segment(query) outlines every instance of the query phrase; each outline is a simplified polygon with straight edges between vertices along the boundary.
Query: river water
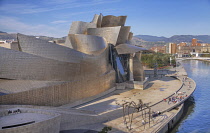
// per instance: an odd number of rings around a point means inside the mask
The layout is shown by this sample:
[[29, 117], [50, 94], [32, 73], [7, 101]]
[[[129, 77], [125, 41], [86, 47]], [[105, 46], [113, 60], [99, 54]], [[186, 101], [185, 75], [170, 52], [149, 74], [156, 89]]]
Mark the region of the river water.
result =
[[187, 60], [182, 63], [187, 73], [188, 73], [188, 77], [192, 78], [196, 83], [197, 84], [196, 89], [192, 96], [185, 102], [185, 107], [184, 115], [178, 125], [173, 129], [172, 133], [210, 133], [210, 62], [206, 62], [194, 60]]

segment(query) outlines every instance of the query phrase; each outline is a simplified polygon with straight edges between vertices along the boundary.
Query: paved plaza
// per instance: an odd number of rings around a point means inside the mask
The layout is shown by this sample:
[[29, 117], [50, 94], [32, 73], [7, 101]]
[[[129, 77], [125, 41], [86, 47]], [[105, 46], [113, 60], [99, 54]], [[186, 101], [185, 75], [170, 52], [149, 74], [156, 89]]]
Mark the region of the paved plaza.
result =
[[181, 87], [181, 82], [171, 77], [162, 77], [164, 78], [156, 79], [154, 78], [150, 79], [150, 80], [149, 84], [145, 90], [135, 89], [130, 89], [128, 88], [124, 90], [117, 90], [113, 92], [106, 96], [91, 102], [75, 107], [77, 109], [87, 110], [96, 112], [98, 114], [102, 113], [102, 112], [114, 110], [121, 107], [121, 105], [125, 102], [129, 102], [133, 101], [137, 103], [138, 103], [139, 98], [140, 99], [145, 103], [152, 105], [162, 100], [163, 100], [163, 98], [167, 97], [174, 93], [177, 89]]
[[[194, 91], [196, 85], [192, 79], [186, 77], [187, 74], [182, 66], [176, 68], [171, 69], [175, 73], [171, 73], [165, 76], [160, 76], [157, 78], [150, 78], [149, 83], [145, 90], [135, 89], [131, 89], [127, 88], [124, 90], [116, 90], [108, 95], [101, 98], [85, 104], [75, 107], [76, 109], [87, 110], [96, 113], [97, 115], [101, 115], [106, 114], [107, 117], [109, 117], [109, 113], [116, 110], [120, 110], [121, 114], [121, 117], [110, 117], [110, 121], [99, 124], [87, 125], [80, 128], [87, 128], [97, 130], [101, 128], [106, 125], [113, 128], [112, 132], [118, 133], [119, 132], [154, 132], [158, 130], [171, 119], [176, 116], [180, 109], [182, 109], [183, 103]], [[126, 124], [124, 123], [123, 110], [122, 106], [125, 102], [129, 102], [133, 101], [137, 104], [139, 99], [140, 99], [146, 104], [151, 107], [151, 112], [156, 112], [158, 111], [162, 113], [155, 118], [150, 120], [150, 127], [149, 124], [149, 114], [146, 115], [147, 124], [143, 125], [142, 122], [143, 118], [141, 113], [134, 113], [133, 116], [132, 130], [129, 131], [126, 127]], [[173, 98], [177, 101], [168, 101]], [[128, 122], [127, 126], [130, 124]]]

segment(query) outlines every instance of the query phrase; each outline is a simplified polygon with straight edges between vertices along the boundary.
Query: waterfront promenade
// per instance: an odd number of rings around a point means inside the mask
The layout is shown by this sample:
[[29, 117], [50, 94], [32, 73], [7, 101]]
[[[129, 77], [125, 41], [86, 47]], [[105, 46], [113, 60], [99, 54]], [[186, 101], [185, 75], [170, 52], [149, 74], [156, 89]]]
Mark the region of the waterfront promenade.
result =
[[[161, 114], [154, 119], [149, 120], [149, 116], [150, 115], [146, 114], [146, 125], [142, 124], [142, 121], [145, 121], [145, 118], [142, 117], [141, 112], [137, 113], [134, 113], [132, 122], [132, 126], [130, 131], [126, 130], [129, 132], [157, 132], [161, 131], [161, 128], [164, 128], [168, 123], [171, 120], [177, 115], [182, 116], [179, 113], [183, 106], [182, 103], [187, 100], [194, 91], [196, 86], [195, 82], [191, 79], [186, 76], [187, 75], [183, 67], [181, 66], [177, 68], [176, 67], [176, 72], [174, 74], [166, 75], [167, 76], [171, 76], [178, 79], [182, 85], [178, 84], [171, 83], [170, 86], [172, 86], [177, 89], [176, 90], [168, 96], [165, 94], [160, 95], [164, 98], [164, 99], [154, 104], [150, 104], [151, 110], [156, 112], [160, 112]], [[117, 123], [123, 120], [117, 119], [119, 120], [115, 120], [112, 122], [107, 122], [108, 125], [114, 125], [114, 123]], [[123, 129], [124, 125], [118, 125], [118, 129]], [[150, 97], [153, 99], [154, 95], [153, 97]], [[168, 100], [170, 99], [171, 101]], [[174, 99], [173, 101], [171, 100]], [[150, 125], [149, 123], [150, 120]], [[173, 125], [173, 120], [172, 123]]]
[[[137, 89], [127, 88], [123, 90], [116, 90], [109, 94], [105, 96], [85, 104], [74, 107], [76, 109], [84, 110], [94, 112], [99, 119], [105, 119], [104, 122], [95, 124], [89, 124], [79, 127], [85, 129], [89, 128], [90, 129], [98, 130], [99, 131], [102, 127], [107, 126], [111, 126], [113, 131], [109, 131], [114, 133], [127, 132], [158, 132], [174, 118], [178, 115], [183, 106], [184, 101], [187, 100], [194, 91], [196, 86], [195, 82], [191, 79], [187, 77], [187, 74], [182, 66], [168, 70], [163, 70], [159, 71], [159, 78], [151, 76], [149, 80], [149, 84], [145, 90], [141, 90]], [[123, 109], [122, 107], [125, 102], [129, 102], [133, 101], [137, 104], [139, 99], [140, 99], [151, 108], [151, 112], [160, 112], [161, 114], [149, 120], [148, 112], [143, 119], [142, 112], [134, 113], [131, 125], [128, 121], [126, 126], [125, 122], [124, 124]], [[125, 127], [129, 125], [131, 128], [131, 130]], [[144, 120], [146, 124], [142, 124], [142, 120]], [[148, 109], [144, 111], [145, 113]], [[127, 118], [130, 116], [126, 116]], [[168, 100], [171, 99], [171, 101]]]

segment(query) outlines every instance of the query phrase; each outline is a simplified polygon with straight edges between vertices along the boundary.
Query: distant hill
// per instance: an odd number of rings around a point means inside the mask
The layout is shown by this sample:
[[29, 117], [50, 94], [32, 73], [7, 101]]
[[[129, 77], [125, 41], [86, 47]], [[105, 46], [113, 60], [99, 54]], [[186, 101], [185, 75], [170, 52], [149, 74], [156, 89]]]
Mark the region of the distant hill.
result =
[[0, 33], [5, 33], [7, 32], [0, 31]]
[[5, 32], [0, 31], [0, 40], [12, 40], [12, 39], [16, 40], [17, 38], [17, 34], [9, 34]]
[[187, 42], [191, 42], [192, 38], [194, 38], [198, 39], [198, 42], [203, 43], [210, 43], [210, 35], [175, 35], [169, 38], [164, 37], [160, 37], [147, 35], [136, 35], [135, 37], [139, 38], [145, 41], [152, 42], [168, 42], [166, 43], [170, 42], [174, 43]]
[[165, 41], [170, 42], [178, 43], [183, 42], [191, 42], [193, 38], [199, 39], [198, 40], [198, 42], [203, 43], [210, 43], [210, 35], [175, 35], [171, 37], [165, 40]]
[[[0, 31], [0, 40], [10, 40], [14, 39], [16, 42], [17, 38], [17, 34], [13, 33], [14, 34], [5, 33], [7, 32]], [[58, 38], [43, 36], [35, 36], [33, 37], [38, 37], [43, 40], [50, 41], [57, 39], [58, 39]], [[31, 36], [33, 35], [28, 35]]]
[[167, 42], [161, 42], [163, 41], [155, 42], [146, 41], [135, 36], [134, 36], [130, 42], [131, 45], [135, 45], [144, 47], [145, 48], [150, 49], [151, 47], [158, 46], [162, 46], [167, 45]]
[[135, 37], [139, 38], [145, 41], [154, 42], [163, 41], [167, 39], [166, 37], [160, 37], [148, 35], [136, 35]]

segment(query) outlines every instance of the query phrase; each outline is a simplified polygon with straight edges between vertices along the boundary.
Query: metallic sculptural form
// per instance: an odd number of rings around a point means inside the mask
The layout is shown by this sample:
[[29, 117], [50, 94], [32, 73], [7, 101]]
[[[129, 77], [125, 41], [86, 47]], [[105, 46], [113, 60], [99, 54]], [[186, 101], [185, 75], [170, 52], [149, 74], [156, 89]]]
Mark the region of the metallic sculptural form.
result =
[[15, 41], [10, 44], [12, 50], [20, 51], [20, 49], [18, 44], [19, 43]]
[[90, 22], [96, 24], [97, 28], [100, 28], [101, 26], [103, 16], [104, 15], [100, 14], [101, 15], [95, 14], [93, 20]]
[[127, 16], [117, 16], [119, 17], [115, 16], [109, 15], [108, 16], [104, 16], [102, 20], [101, 27], [109, 27], [120, 26], [124, 26], [125, 24], [125, 23]]
[[6, 79], [30, 80], [62, 80], [73, 80], [74, 77], [70, 77], [67, 75], [78, 74], [79, 74], [79, 64], [73, 63], [64, 62], [46, 58], [30, 54], [24, 52], [16, 51], [4, 48], [0, 48], [0, 56], [1, 54], [0, 63], [0, 69], [0, 77]]
[[96, 28], [96, 24], [95, 23], [91, 23], [79, 21], [75, 21], [74, 23], [73, 21], [70, 29], [69, 34], [86, 34], [88, 28]]
[[78, 62], [74, 61], [70, 63], [71, 62], [65, 62], [57, 60], [46, 58], [30, 54], [24, 52], [16, 51], [15, 52], [12, 50], [4, 48], [0, 48], [0, 56], [1, 54], [0, 63], [1, 61], [0, 66], [2, 69], [0, 69], [0, 77], [6, 79], [32, 80], [38, 80], [59, 81], [75, 81], [90, 77], [99, 76], [104, 74], [111, 70], [110, 65], [108, 61], [108, 49], [105, 49], [99, 53], [98, 54], [97, 56], [87, 55], [83, 54], [83, 59]]
[[133, 66], [134, 64], [133, 69], [134, 69], [133, 72], [134, 81], [144, 81], [145, 79], [145, 75], [141, 61], [141, 52], [137, 52], [134, 57], [134, 59]]
[[118, 37], [120, 32], [121, 26], [117, 26], [115, 27], [111, 27], [95, 28], [90, 28], [87, 30], [87, 34], [90, 35], [100, 36], [105, 38], [108, 44], [109, 43], [115, 45], [116, 45]]
[[96, 24], [97, 25], [99, 17], [99, 15], [97, 14], [95, 14], [91, 22], [92, 23]]
[[73, 49], [74, 49], [81, 52], [88, 54], [97, 54], [95, 53], [102, 51], [100, 50], [104, 50], [107, 46], [105, 39], [102, 37], [89, 35], [79, 34], [70, 34], [69, 33], [68, 38], [70, 38]]
[[[83, 98], [90, 97], [98, 94], [113, 87], [115, 82], [115, 73], [111, 67], [108, 61], [108, 53], [107, 48], [96, 56], [90, 55], [85, 56], [81, 63], [72, 63], [49, 59], [42, 57], [18, 51], [14, 51], [9, 49], [4, 48], [0, 48], [1, 54], [0, 62], [1, 68], [0, 77], [5, 79], [28, 80], [35, 82], [42, 81], [48, 81], [56, 83], [52, 85], [46, 84], [46, 86], [39, 86], [35, 89], [31, 89], [16, 93], [11, 93], [6, 95], [0, 96], [0, 104], [21, 104], [44, 105], [56, 106], [74, 102]], [[1, 85], [4, 82], [0, 82]], [[15, 100], [13, 99], [15, 96]], [[59, 81], [61, 82], [54, 82]]]
[[103, 27], [102, 26], [103, 15], [100, 13], [97, 24], [97, 28]]
[[[132, 37], [132, 33], [130, 31], [130, 26], [124, 26], [126, 20], [126, 16], [104, 16], [101, 14], [94, 16], [93, 21], [89, 23], [78, 21], [72, 23], [68, 36], [66, 38], [65, 46], [63, 46], [32, 37], [21, 34], [17, 34], [17, 39], [18, 43], [15, 44], [15, 50], [0, 48], [0, 79], [0, 86], [5, 87], [1, 89], [10, 88], [11, 92], [1, 92], [5, 94], [0, 96], [0, 104], [20, 104], [37, 105], [58, 106], [75, 102], [98, 95], [114, 87], [116, 82], [124, 82], [129, 80], [129, 61], [130, 57], [137, 53], [130, 62], [133, 68], [132, 69], [135, 74], [133, 74], [135, 80], [140, 81], [144, 79], [143, 71], [140, 60], [140, 51], [145, 50], [145, 49], [127, 44]], [[22, 89], [19, 89], [14, 85], [19, 84]], [[26, 87], [32, 85], [33, 83], [33, 87]]]
[[126, 43], [127, 39], [128, 40], [130, 28], [132, 27], [128, 26], [122, 26], [120, 30], [119, 35], [117, 41], [117, 45], [120, 44]]
[[130, 41], [132, 39], [133, 35], [133, 33], [131, 32], [129, 32], [128, 41]]
[[81, 62], [81, 61], [83, 57], [82, 53], [79, 52], [73, 49], [67, 48], [63, 46], [52, 43], [33, 37], [25, 36], [27, 35], [18, 34], [18, 36], [17, 38], [19, 42], [20, 50], [23, 52], [39, 56], [46, 58], [62, 61], [67, 62]]
[[[72, 24], [70, 28], [69, 34], [86, 34], [87, 33], [87, 29], [90, 28], [96, 28], [96, 24], [95, 23], [91, 23], [79, 21], [74, 21], [76, 22], [72, 22]], [[71, 48], [72, 48], [71, 42], [70, 41], [68, 37], [66, 39], [65, 46]]]

